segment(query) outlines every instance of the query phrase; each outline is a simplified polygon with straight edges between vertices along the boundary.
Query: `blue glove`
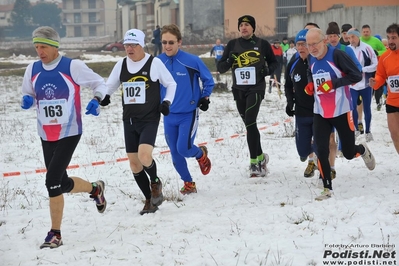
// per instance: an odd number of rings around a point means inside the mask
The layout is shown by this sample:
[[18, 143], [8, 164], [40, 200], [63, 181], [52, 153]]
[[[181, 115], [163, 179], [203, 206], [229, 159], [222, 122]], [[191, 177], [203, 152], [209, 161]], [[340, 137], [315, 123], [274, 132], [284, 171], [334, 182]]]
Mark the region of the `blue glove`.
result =
[[32, 96], [28, 95], [24, 95], [22, 98], [21, 104], [21, 108], [25, 109], [29, 109], [33, 104], [34, 98]]
[[88, 104], [86, 108], [87, 112], [85, 114], [87, 115], [91, 114], [95, 116], [98, 116], [100, 113], [99, 103], [98, 100], [94, 99], [92, 99]]

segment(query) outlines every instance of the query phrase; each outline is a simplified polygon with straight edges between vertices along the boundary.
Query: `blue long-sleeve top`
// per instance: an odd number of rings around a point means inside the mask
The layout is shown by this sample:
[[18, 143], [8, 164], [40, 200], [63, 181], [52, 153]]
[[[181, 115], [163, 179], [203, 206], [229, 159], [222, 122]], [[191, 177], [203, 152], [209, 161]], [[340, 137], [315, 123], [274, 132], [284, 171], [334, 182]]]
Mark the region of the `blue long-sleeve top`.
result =
[[[209, 70], [199, 57], [181, 50], [177, 51], [176, 55], [170, 57], [163, 53], [157, 57], [165, 64], [165, 65], [172, 75], [177, 84], [174, 100], [170, 108], [170, 113], [187, 113], [192, 111], [197, 108], [198, 102], [201, 98], [210, 96], [212, 92], [214, 85], [213, 77]], [[166, 90], [162, 85], [161, 88], [161, 100], [164, 96]], [[202, 88], [200, 85], [200, 80], [202, 84]]]

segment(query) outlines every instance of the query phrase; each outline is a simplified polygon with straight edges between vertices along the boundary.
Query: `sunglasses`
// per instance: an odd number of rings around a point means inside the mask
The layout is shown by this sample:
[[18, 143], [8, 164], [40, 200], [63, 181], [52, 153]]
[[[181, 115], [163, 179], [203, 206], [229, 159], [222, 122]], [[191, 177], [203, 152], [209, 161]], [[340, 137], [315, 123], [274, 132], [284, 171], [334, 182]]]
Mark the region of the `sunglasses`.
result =
[[162, 41], [162, 44], [165, 45], [169, 44], [170, 45], [175, 45], [173, 44], [177, 43], [177, 41]]

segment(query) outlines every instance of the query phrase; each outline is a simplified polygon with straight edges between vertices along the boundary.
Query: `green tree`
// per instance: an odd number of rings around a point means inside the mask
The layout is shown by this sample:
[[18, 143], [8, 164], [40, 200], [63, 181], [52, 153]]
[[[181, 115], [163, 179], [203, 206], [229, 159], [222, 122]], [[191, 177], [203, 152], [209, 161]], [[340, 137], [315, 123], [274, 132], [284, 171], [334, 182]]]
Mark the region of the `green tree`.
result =
[[42, 2], [44, 3], [39, 3], [33, 6], [31, 10], [32, 20], [33, 25], [37, 26], [48, 26], [52, 27], [56, 30], [59, 30], [62, 26], [61, 21], [61, 17], [60, 15], [62, 11], [55, 3], [46, 3]]
[[11, 22], [14, 29], [14, 32], [16, 36], [25, 36], [30, 33], [32, 28], [31, 25], [31, 5], [29, 1], [30, 0], [16, 0], [15, 5], [14, 3], [14, 8], [11, 14]]

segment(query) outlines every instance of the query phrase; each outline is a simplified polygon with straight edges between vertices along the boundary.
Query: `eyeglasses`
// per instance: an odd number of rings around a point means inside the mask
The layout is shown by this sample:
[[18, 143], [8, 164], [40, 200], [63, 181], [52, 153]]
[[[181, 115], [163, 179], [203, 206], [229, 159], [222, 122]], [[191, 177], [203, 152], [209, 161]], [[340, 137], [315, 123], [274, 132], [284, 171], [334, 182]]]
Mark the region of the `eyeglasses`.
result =
[[177, 41], [162, 41], [162, 44], [165, 45], [169, 44], [170, 45], [175, 45], [173, 44], [177, 43]]
[[124, 44], [124, 47], [126, 48], [130, 47], [135, 48], [140, 44]]
[[318, 42], [313, 44], [310, 44], [306, 43], [306, 47], [308, 48], [312, 48], [316, 46], [323, 41], [323, 39]]
[[296, 45], [298, 47], [306, 47], [307, 46], [305, 42], [297, 42]]

